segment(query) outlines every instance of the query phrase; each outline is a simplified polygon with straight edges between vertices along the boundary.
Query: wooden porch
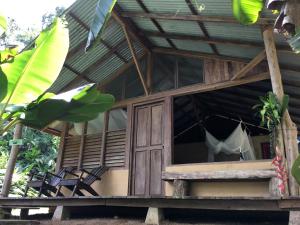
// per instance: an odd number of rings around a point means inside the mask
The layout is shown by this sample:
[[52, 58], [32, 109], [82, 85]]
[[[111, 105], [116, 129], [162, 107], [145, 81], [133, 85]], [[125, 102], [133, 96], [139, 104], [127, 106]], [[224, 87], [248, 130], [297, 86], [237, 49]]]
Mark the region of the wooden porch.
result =
[[56, 197], [46, 198], [42, 197], [38, 198], [0, 198], [0, 208], [13, 208], [36, 207], [43, 207], [62, 206], [66, 207], [87, 206], [112, 206], [135, 207], [173, 208], [192, 209], [228, 210], [237, 210], [260, 211], [291, 211], [300, 209], [300, 197], [290, 197], [286, 198], [274, 197], [186, 197], [182, 198], [162, 197], [148, 197], [126, 196], [106, 196], [80, 197]]

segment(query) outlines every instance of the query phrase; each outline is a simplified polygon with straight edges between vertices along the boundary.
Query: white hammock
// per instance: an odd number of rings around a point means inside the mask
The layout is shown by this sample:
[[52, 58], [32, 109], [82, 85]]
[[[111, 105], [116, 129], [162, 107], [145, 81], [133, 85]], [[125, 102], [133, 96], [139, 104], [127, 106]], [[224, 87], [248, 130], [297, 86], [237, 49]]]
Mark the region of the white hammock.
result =
[[206, 130], [205, 129], [206, 135], [206, 140], [205, 142], [209, 150], [208, 159], [209, 163], [210, 162], [214, 161], [214, 155], [219, 153], [222, 152], [229, 155], [230, 154], [236, 154], [241, 153], [244, 160], [254, 160], [256, 159], [253, 146], [252, 141], [250, 136], [248, 136], [247, 132], [242, 129], [241, 123], [240, 123], [231, 134], [228, 138], [223, 141], [221, 141], [217, 139], [211, 134]]

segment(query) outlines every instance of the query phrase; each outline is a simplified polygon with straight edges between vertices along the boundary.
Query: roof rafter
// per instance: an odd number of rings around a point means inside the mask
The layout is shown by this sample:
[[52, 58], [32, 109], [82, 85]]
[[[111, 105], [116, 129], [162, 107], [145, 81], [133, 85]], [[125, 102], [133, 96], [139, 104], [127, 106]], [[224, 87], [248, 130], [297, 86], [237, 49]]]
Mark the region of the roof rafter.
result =
[[[197, 21], [198, 24], [203, 33], [206, 38], [210, 38], [210, 36], [205, 26], [202, 21]], [[194, 6], [191, 2], [191, 0], [185, 0], [187, 4], [193, 15], [198, 15], [198, 13]], [[214, 44], [210, 43], [209, 44], [209, 45], [215, 54], [219, 55], [220, 54], [218, 50]]]
[[139, 61], [138, 61], [136, 53], [128, 32], [126, 27], [123, 27], [127, 42], [131, 52], [132, 56], [134, 60], [137, 71], [141, 82], [145, 92], [146, 96], [148, 96], [149, 95], [149, 91], [148, 91], [146, 83], [143, 76], [141, 67]]
[[73, 68], [69, 65], [65, 63], [64, 66], [64, 67], [72, 72], [77, 75], [77, 77], [82, 79], [88, 82], [93, 83], [93, 81], [87, 77], [85, 76], [81, 73]]
[[[163, 28], [161, 26], [156, 20], [157, 19], [151, 18], [150, 19], [155, 26], [156, 26], [160, 33], [164, 34], [165, 32]], [[143, 2], [141, 1], [143, 0], [136, 0], [139, 5], [143, 10], [144, 12], [149, 13], [150, 13], [150, 12]], [[176, 45], [173, 42], [173, 41], [168, 38], [166, 38], [166, 39], [170, 46], [176, 49], [177, 49]]]
[[[80, 25], [87, 31], [89, 31], [89, 26], [80, 19], [77, 15], [72, 12], [69, 12], [68, 15], [70, 16]], [[69, 59], [70, 58], [74, 55], [79, 51], [85, 47], [86, 45], [87, 40], [85, 40], [81, 42], [73, 50], [72, 49], [68, 55]], [[109, 43], [102, 39], [101, 38], [101, 43], [107, 48], [111, 50], [113, 48]], [[121, 54], [116, 51], [116, 52], [113, 53], [125, 63], [127, 63], [127, 61]]]
[[[209, 38], [192, 35], [183, 34], [171, 33], [164, 33], [149, 31], [143, 31], [145, 35], [149, 36], [158, 37], [181, 40], [194, 41], [199, 41], [207, 43], [217, 44], [228, 45], [234, 45], [242, 47], [253, 48], [251, 47], [260, 48], [264, 48], [264, 43], [262, 42], [256, 42], [244, 41], [227, 39], [213, 38]], [[282, 46], [277, 46], [277, 50], [283, 52], [288, 52], [293, 53], [290, 47], [288, 46], [280, 45]]]
[[[123, 12], [122, 11], [121, 16], [127, 18], [149, 18], [165, 20], [171, 20], [190, 21], [211, 22], [230, 23], [235, 24], [239, 24], [239, 23], [235, 18], [226, 16], [213, 16], [193, 15], [186, 15], [171, 13], [154, 13], [134, 12]], [[270, 25], [274, 23], [274, 19], [272, 18], [261, 18], [255, 23], [258, 25]]]
[[121, 8], [116, 4], [112, 12], [112, 16], [122, 27], [126, 27], [128, 32], [133, 38], [141, 43], [144, 49], [148, 52], [150, 52], [152, 47], [152, 43], [143, 35], [141, 33], [137, 27], [131, 20], [127, 18], [123, 18], [120, 13], [121, 12]]
[[[97, 68], [101, 67], [101, 66], [107, 59], [113, 55], [116, 50], [126, 42], [126, 39], [123, 39], [118, 43], [111, 49], [102, 57], [97, 60], [92, 64], [85, 69], [81, 74], [84, 74], [86, 78], [87, 77], [91, 72]], [[73, 87], [78, 83], [79, 79], [76, 79], [76, 78], [70, 82], [65, 86], [58, 91], [59, 92], [65, 91]]]

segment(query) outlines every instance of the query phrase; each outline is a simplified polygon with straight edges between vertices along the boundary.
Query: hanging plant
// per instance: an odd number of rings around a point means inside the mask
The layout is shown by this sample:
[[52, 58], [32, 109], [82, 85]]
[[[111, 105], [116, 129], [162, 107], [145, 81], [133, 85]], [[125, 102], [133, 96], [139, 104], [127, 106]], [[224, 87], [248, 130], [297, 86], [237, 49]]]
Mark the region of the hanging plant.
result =
[[274, 128], [280, 124], [281, 120], [282, 117], [287, 108], [289, 100], [289, 96], [285, 94], [282, 100], [282, 103], [279, 102], [277, 98], [273, 92], [268, 92], [265, 97], [264, 95], [259, 97], [260, 103], [254, 106], [253, 105], [253, 109], [257, 109], [259, 113], [259, 115], [261, 119], [261, 125], [267, 127], [269, 131], [273, 131]]
[[261, 126], [265, 126], [270, 132], [270, 148], [274, 153], [275, 149], [273, 145], [275, 139], [276, 140], [275, 134], [276, 134], [275, 130], [278, 125], [280, 124], [281, 120], [282, 117], [287, 108], [289, 100], [289, 96], [288, 95], [284, 95], [283, 99], [281, 104], [273, 92], [268, 92], [265, 96], [261, 96], [259, 97], [260, 103], [252, 107], [258, 111], [258, 114], [261, 119]]

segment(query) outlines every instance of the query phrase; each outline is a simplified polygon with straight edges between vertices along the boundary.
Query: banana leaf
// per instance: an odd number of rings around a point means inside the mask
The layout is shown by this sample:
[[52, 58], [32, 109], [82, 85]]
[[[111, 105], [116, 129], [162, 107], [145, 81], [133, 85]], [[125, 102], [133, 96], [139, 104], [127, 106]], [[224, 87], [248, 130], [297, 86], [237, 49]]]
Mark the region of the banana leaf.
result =
[[96, 10], [94, 18], [88, 35], [88, 38], [85, 51], [86, 50], [87, 51], [93, 46], [101, 41], [101, 34], [102, 34], [111, 15], [112, 10], [115, 5], [117, 1], [118, 0], [99, 0], [96, 6]]
[[24, 51], [14, 57], [13, 63], [7, 63], [1, 64], [2, 73], [7, 77], [8, 82], [7, 95], [2, 101], [12, 104], [22, 104], [31, 102], [47, 90], [55, 80], [59, 74], [61, 70], [68, 51], [69, 43], [69, 39], [68, 30], [65, 23], [61, 19], [57, 18], [52, 25], [52, 26], [43, 31], [35, 41], [35, 45], [32, 49]]
[[300, 186], [300, 154], [297, 159], [295, 161], [292, 167], [292, 174], [295, 179]]
[[[1, 73], [1, 67], [0, 69], [0, 102], [6, 97], [7, 93], [7, 87], [8, 83], [7, 78], [4, 73]], [[0, 105], [0, 109], [1, 111], [1, 107]]]
[[264, 1], [262, 0], [232, 0], [233, 14], [236, 19], [241, 23], [245, 25], [248, 25], [253, 24], [258, 20], [260, 11], [262, 11], [264, 5]]
[[53, 122], [57, 120], [61, 121], [74, 122], [82, 122], [91, 120], [96, 118], [98, 114], [107, 110], [111, 108], [115, 100], [113, 96], [109, 94], [102, 94], [97, 90], [96, 86], [91, 86], [89, 85], [83, 88], [82, 87], [56, 96], [51, 96], [51, 94], [45, 95], [36, 101], [28, 105], [27, 109], [25, 111], [25, 117], [21, 120], [24, 125], [30, 126], [34, 128], [41, 129]]

